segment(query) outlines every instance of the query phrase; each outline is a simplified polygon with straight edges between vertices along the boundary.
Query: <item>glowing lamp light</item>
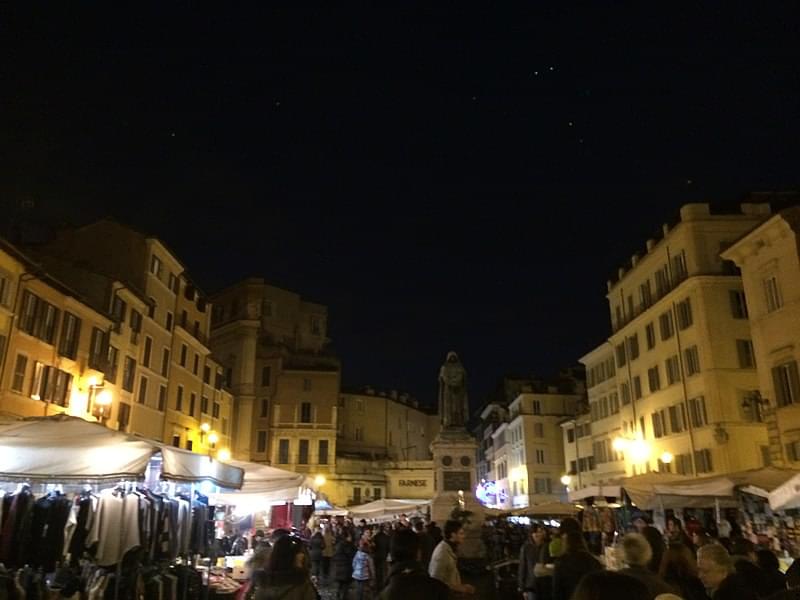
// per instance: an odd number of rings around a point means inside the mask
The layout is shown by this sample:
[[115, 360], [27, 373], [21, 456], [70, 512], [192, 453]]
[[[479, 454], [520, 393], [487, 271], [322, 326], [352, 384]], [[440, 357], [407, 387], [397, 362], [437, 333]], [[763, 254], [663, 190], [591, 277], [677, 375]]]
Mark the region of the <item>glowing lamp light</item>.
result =
[[209, 423], [202, 423], [200, 427], [200, 428], [203, 433], [207, 433], [210, 431], [211, 427]]
[[566, 474], [562, 476], [561, 476], [560, 480], [563, 485], [565, 486], [569, 486], [572, 480], [571, 476], [567, 474]]
[[648, 443], [640, 439], [630, 442], [630, 449], [631, 457], [634, 462], [640, 463], [646, 461], [650, 455], [650, 447]]
[[661, 462], [665, 464], [669, 464], [673, 461], [674, 457], [672, 453], [666, 451], [661, 454], [660, 458]]
[[100, 406], [109, 406], [112, 402], [112, 395], [110, 390], [104, 389], [99, 392], [95, 398], [95, 402]]
[[88, 378], [87, 383], [90, 388], [93, 388], [98, 386], [98, 381], [97, 377], [93, 376], [92, 376]]
[[219, 437], [217, 433], [215, 432], [211, 432], [208, 437], [209, 443], [211, 444], [215, 444], [219, 441]]
[[316, 486], [319, 487], [325, 484], [327, 480], [325, 476], [323, 475], [317, 475], [314, 480]]
[[618, 437], [613, 440], [612, 445], [614, 451], [619, 452], [623, 452], [628, 449], [629, 444], [629, 440], [621, 437]]
[[220, 461], [226, 462], [230, 460], [231, 458], [231, 454], [230, 450], [226, 449], [221, 449], [217, 454], [217, 459]]

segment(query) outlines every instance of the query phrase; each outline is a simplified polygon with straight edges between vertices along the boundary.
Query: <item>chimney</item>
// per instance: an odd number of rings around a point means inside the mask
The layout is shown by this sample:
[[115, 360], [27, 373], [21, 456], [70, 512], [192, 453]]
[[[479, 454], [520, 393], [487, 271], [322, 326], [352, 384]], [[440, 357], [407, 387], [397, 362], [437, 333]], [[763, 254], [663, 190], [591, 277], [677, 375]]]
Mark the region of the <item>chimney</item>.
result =
[[743, 215], [756, 216], [767, 216], [771, 214], [771, 208], [769, 203], [741, 203], [740, 207]]
[[680, 213], [681, 221], [688, 221], [695, 220], [710, 216], [710, 206], [706, 203], [689, 203], [680, 208]]
[[624, 267], [620, 267], [618, 270], [618, 280], [622, 280], [626, 272], [626, 271]]
[[668, 234], [670, 230], [669, 224], [665, 223], [663, 224], [662, 225], [662, 233], [665, 238]]
[[655, 240], [651, 238], [646, 241], [646, 248], [647, 252], [648, 252], [652, 251], [656, 244]]
[[631, 258], [631, 263], [632, 267], [635, 267], [637, 264], [639, 260], [639, 256], [638, 254], [634, 254]]

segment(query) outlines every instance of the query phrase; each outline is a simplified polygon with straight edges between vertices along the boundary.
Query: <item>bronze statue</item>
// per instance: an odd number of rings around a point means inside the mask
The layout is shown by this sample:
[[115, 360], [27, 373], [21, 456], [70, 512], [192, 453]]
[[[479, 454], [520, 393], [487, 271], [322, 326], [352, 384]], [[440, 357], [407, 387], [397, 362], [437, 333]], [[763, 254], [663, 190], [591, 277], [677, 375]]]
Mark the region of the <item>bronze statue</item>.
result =
[[443, 428], [464, 428], [468, 418], [468, 402], [466, 390], [466, 372], [456, 353], [452, 351], [447, 356], [445, 363], [441, 367], [439, 375], [439, 407], [440, 421]]

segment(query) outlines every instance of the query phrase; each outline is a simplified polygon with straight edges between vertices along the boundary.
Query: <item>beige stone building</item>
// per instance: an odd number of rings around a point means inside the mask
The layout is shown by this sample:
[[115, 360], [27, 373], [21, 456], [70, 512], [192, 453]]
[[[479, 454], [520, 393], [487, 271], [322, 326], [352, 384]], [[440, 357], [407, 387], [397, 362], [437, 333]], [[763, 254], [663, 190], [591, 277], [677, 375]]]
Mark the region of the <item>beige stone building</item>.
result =
[[225, 366], [238, 407], [233, 425], [234, 439], [233, 453], [237, 458], [270, 464], [295, 471], [327, 476], [332, 472], [336, 453], [338, 404], [340, 384], [340, 368], [338, 359], [327, 352], [327, 307], [304, 300], [297, 294], [265, 283], [263, 279], [249, 278], [214, 295], [211, 343], [215, 353]]
[[59, 232], [55, 240], [37, 249], [37, 255], [49, 269], [57, 272], [85, 292], [96, 306], [104, 306], [111, 318], [110, 334], [106, 344], [109, 354], [109, 378], [120, 379], [121, 396], [130, 407], [126, 430], [198, 452], [213, 454], [231, 446], [233, 397], [225, 387], [225, 374], [221, 365], [211, 357], [208, 341], [211, 307], [178, 258], [163, 242], [109, 219], [104, 219], [82, 227]]
[[742, 407], [753, 420], [765, 420], [769, 434], [769, 458], [775, 465], [800, 467], [800, 378], [797, 365], [800, 358], [800, 255], [798, 248], [800, 225], [800, 208], [793, 207], [772, 216], [738, 240], [722, 254], [723, 258], [734, 261], [741, 268], [744, 296], [737, 300], [737, 308], [744, 317], [748, 317], [752, 334], [752, 345], [741, 343], [740, 352], [744, 353], [745, 360], [753, 361], [758, 369], [758, 384], [751, 395], [742, 398]]
[[[719, 254], [770, 214], [768, 204], [743, 204], [737, 214], [712, 214], [707, 204], [688, 204], [680, 210], [680, 220], [674, 227], [664, 226], [661, 240], [647, 240], [645, 253], [634, 255], [629, 265], [619, 270], [618, 279], [607, 284], [612, 330], [609, 340], [581, 359], [587, 370], [590, 413], [562, 427], [568, 470], [580, 471], [580, 486], [656, 470], [694, 476], [723, 473], [758, 467], [769, 461], [766, 427], [755, 412], [746, 408], [746, 400], [758, 386], [741, 280], [734, 266]], [[591, 438], [591, 453], [586, 443]]]
[[336, 467], [324, 489], [331, 500], [340, 505], [358, 504], [382, 498], [431, 498], [434, 492], [430, 445], [440, 428], [438, 415], [420, 406], [416, 399], [393, 390], [386, 392], [366, 388], [358, 391], [343, 392], [339, 399], [339, 412]]

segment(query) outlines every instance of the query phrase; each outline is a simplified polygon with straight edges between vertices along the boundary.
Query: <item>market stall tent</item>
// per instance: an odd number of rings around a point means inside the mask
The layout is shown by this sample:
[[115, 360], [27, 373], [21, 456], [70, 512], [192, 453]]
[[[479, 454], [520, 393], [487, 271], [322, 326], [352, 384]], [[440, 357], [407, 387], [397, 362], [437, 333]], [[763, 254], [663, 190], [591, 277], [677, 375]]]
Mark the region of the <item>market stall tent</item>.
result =
[[576, 515], [580, 509], [572, 504], [557, 502], [548, 502], [529, 507], [524, 509], [518, 509], [514, 511], [514, 514], [542, 517], [548, 516], [551, 517], [564, 517]]
[[423, 509], [430, 505], [430, 500], [408, 499], [381, 499], [372, 502], [357, 506], [350, 507], [350, 512], [353, 519], [382, 520], [390, 519], [401, 514], [407, 514], [409, 517], [416, 513], [420, 513]]
[[796, 474], [790, 479], [768, 493], [770, 507], [774, 510], [787, 510], [800, 508], [800, 474]]
[[575, 490], [571, 490], [568, 494], [568, 498], [571, 503], [593, 497], [611, 497], [618, 498], [620, 497], [621, 489], [619, 485], [594, 485]]
[[10, 481], [66, 482], [71, 481], [110, 481], [124, 479], [142, 479], [154, 454], [160, 453], [162, 457], [162, 478], [180, 481], [209, 481], [221, 487], [233, 489], [241, 487], [244, 473], [241, 469], [212, 460], [207, 456], [193, 453], [140, 437], [109, 429], [101, 424], [62, 414], [45, 417], [31, 417], [19, 420], [0, 422], [0, 479]]
[[215, 504], [221, 504], [233, 506], [247, 506], [254, 509], [265, 508], [277, 503], [296, 502], [314, 488], [314, 479], [306, 475], [261, 464], [234, 460], [230, 460], [226, 464], [242, 470], [244, 474], [244, 482], [240, 489], [234, 492], [225, 492], [212, 494], [210, 498]]

